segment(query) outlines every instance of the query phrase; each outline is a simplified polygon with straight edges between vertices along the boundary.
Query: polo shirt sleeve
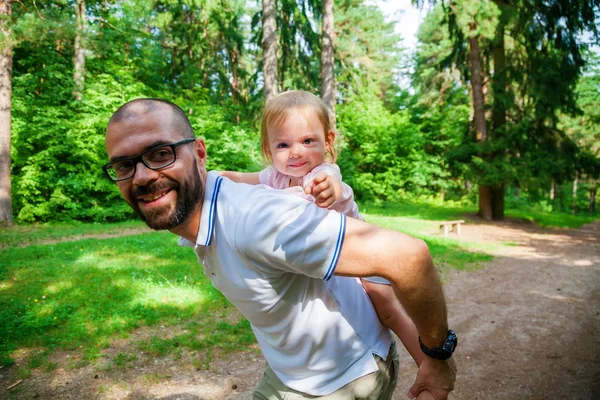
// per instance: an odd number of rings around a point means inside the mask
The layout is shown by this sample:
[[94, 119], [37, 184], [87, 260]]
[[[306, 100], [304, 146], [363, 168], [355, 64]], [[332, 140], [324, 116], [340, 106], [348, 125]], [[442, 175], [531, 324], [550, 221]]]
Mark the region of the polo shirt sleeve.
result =
[[243, 257], [256, 269], [266, 274], [275, 274], [283, 272], [291, 272], [325, 280], [329, 280], [335, 271], [343, 245], [346, 223], [345, 215], [329, 210], [320, 208], [308, 201], [279, 191], [267, 191], [268, 195], [255, 199], [253, 205], [238, 220], [235, 237], [236, 247]]

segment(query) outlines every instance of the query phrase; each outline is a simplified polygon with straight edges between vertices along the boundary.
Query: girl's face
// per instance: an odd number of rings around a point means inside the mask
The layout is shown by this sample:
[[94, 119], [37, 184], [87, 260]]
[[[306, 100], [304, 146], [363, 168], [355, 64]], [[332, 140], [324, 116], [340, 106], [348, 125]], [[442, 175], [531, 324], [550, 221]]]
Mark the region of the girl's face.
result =
[[303, 177], [316, 167], [322, 164], [325, 160], [325, 155], [333, 144], [335, 134], [332, 130], [325, 134], [324, 129], [318, 118], [310, 113], [297, 110], [290, 110], [287, 118], [284, 122], [277, 125], [269, 125], [267, 128], [268, 146], [273, 165], [279, 172], [292, 177]]

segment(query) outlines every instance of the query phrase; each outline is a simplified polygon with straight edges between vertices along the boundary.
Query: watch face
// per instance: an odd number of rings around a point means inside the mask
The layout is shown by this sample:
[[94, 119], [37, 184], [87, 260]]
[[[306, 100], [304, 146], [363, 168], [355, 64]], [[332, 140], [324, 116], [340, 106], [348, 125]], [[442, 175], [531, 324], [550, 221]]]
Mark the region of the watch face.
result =
[[451, 330], [448, 331], [448, 336], [443, 346], [443, 350], [450, 353], [451, 354], [453, 353], [457, 345], [457, 337], [455, 333]]
[[435, 348], [433, 349], [429, 348], [422, 343], [419, 336], [419, 343], [422, 351], [426, 355], [432, 358], [441, 360], [445, 360], [451, 357], [457, 345], [457, 336], [452, 330], [448, 330], [448, 335], [443, 345], [439, 348]]

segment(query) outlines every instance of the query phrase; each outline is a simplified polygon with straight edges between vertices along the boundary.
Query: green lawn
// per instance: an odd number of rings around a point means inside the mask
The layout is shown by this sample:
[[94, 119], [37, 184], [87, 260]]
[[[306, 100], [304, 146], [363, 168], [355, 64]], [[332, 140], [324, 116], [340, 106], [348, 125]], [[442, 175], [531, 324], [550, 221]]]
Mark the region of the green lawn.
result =
[[[362, 213], [387, 217], [402, 217], [412, 219], [430, 221], [462, 219], [468, 220], [476, 217], [477, 206], [473, 205], [451, 202], [441, 203], [437, 201], [416, 201], [386, 203], [382, 205], [364, 204], [360, 207]], [[526, 220], [542, 227], [578, 228], [599, 218], [599, 214], [590, 214], [584, 213], [576, 215], [569, 212], [546, 212], [530, 207], [523, 206], [517, 209], [505, 209], [505, 215], [506, 219]]]
[[[203, 351], [209, 358], [213, 351], [230, 351], [246, 348], [255, 341], [247, 321], [228, 318], [232, 306], [207, 280], [192, 251], [177, 246], [175, 236], [166, 232], [152, 232], [117, 238], [93, 239], [76, 239], [86, 235], [117, 233], [143, 226], [138, 220], [115, 224], [85, 224], [81, 223], [19, 226], [0, 230], [0, 365], [11, 364], [15, 350], [31, 349], [28, 368], [53, 368], [47, 357], [54, 350], [61, 349], [81, 351], [84, 364], [99, 358], [114, 339], [133, 338], [138, 328], [160, 326], [177, 327], [175, 336], [167, 338], [157, 334], [134, 342], [136, 348], [155, 355], [175, 354], [183, 348]], [[475, 268], [492, 258], [480, 245], [439, 236], [436, 221], [468, 217], [476, 211], [466, 206], [442, 207], [437, 204], [390, 204], [386, 207], [364, 206], [360, 208], [368, 221], [423, 238], [429, 244], [436, 266], [441, 270]], [[136, 355], [120, 353], [114, 361], [114, 365], [125, 364]], [[61, 238], [74, 240], [49, 244], [37, 244]], [[561, 217], [559, 222], [572, 221], [582, 224], [585, 219], [578, 220]]]
[[143, 222], [136, 220], [116, 223], [83, 223], [75, 221], [71, 222], [34, 224], [17, 226], [10, 228], [0, 227], [0, 249], [12, 246], [20, 246], [55, 240], [62, 238], [79, 236], [84, 235], [96, 235], [118, 233], [128, 229], [144, 228], [145, 226]]
[[[177, 247], [175, 236], [165, 231], [101, 240], [91, 239], [40, 246], [14, 247], [0, 252], [0, 365], [10, 363], [10, 352], [22, 348], [36, 348], [42, 353], [55, 349], [82, 349], [87, 361], [96, 358], [114, 337], [126, 337], [137, 328], [156, 325], [181, 327], [184, 333], [170, 340], [155, 337], [138, 344], [142, 350], [161, 353], [182, 343], [194, 349], [216, 346], [223, 350], [238, 348], [254, 341], [249, 325], [246, 321], [230, 324], [224, 318], [231, 306], [227, 301], [207, 280], [192, 251]], [[97, 231], [98, 226], [93, 226], [90, 231]]]

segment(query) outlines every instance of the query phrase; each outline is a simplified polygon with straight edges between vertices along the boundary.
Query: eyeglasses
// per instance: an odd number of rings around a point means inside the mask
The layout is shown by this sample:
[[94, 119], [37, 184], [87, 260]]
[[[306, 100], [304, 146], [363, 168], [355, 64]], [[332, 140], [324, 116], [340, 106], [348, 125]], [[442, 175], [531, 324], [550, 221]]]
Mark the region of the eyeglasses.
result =
[[148, 168], [152, 170], [159, 170], [173, 164], [176, 160], [176, 148], [182, 145], [193, 142], [197, 139], [190, 138], [175, 143], [156, 146], [143, 152], [143, 153], [135, 157], [123, 159], [111, 162], [101, 167], [109, 179], [115, 182], [126, 180], [131, 178], [135, 175], [137, 163], [142, 162]]

